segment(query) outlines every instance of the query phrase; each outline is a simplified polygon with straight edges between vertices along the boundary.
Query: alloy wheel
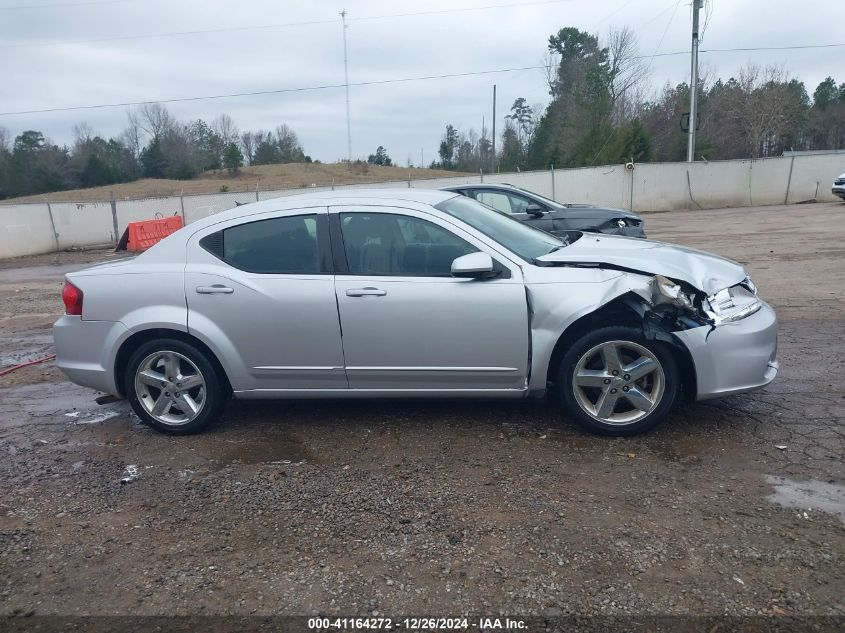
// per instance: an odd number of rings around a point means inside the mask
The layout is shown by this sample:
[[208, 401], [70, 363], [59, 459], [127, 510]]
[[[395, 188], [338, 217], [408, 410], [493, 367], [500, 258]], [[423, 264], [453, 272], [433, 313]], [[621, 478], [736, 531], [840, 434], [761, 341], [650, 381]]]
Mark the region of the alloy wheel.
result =
[[586, 414], [602, 423], [619, 426], [636, 423], [650, 414], [660, 402], [665, 388], [665, 376], [663, 368], [655, 354], [645, 347], [631, 341], [613, 340], [594, 346], [581, 357], [575, 368], [572, 383], [573, 392], [577, 403]]
[[138, 366], [135, 377], [135, 390], [140, 403], [150, 416], [162, 424], [170, 426], [179, 426], [187, 424], [197, 417], [205, 404], [206, 394], [206, 386], [204, 377], [196, 365], [184, 355], [174, 351], [157, 351], [147, 356]]

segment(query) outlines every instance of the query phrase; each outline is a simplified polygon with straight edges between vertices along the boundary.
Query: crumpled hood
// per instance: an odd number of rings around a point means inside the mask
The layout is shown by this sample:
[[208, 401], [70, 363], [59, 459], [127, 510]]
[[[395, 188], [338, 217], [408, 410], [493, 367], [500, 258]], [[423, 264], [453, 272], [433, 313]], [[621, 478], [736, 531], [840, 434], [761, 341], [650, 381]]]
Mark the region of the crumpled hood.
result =
[[669, 278], [686, 282], [709, 295], [741, 282], [746, 276], [745, 268], [732, 260], [698, 250], [651, 240], [608, 235], [584, 234], [573, 243], [557, 251], [538, 258], [539, 261], [579, 264], [607, 264], [654, 275], [659, 274]]

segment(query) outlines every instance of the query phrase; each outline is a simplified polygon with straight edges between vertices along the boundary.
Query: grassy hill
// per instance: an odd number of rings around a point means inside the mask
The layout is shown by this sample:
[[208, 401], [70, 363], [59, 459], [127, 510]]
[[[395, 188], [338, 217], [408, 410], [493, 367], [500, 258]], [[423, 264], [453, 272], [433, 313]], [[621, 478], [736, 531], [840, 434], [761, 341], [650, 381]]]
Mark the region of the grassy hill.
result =
[[[79, 189], [45, 194], [50, 201], [64, 202], [108, 201], [113, 196], [117, 199], [212, 193], [276, 189], [298, 188], [314, 186], [336, 185], [383, 182], [409, 179], [420, 179], [465, 175], [458, 172], [416, 168], [388, 167], [366, 164], [354, 164], [295, 163], [289, 164], [250, 166], [241, 168], [238, 174], [230, 175], [224, 170], [208, 171], [191, 180], [143, 179], [132, 182], [85, 189]], [[0, 202], [44, 202], [44, 196], [34, 195], [6, 200]]]

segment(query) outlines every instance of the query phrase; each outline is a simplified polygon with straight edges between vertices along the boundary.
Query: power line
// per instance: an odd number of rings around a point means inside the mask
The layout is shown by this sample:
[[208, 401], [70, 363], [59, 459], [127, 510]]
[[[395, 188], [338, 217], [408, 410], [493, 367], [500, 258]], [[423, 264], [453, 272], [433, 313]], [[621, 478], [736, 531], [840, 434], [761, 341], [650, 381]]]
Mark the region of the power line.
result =
[[538, 5], [559, 4], [568, 2], [572, 2], [575, 0], [532, 0], [525, 2], [514, 2], [472, 7], [464, 7], [436, 10], [431, 10], [407, 13], [388, 14], [377, 16], [367, 16], [358, 18], [350, 19], [350, 21], [361, 21], [403, 17], [412, 17], [476, 11], [503, 8], [520, 7]]
[[637, 26], [635, 30], [640, 30], [645, 27], [652, 24], [670, 10], [674, 11], [676, 5], [675, 4], [674, 0], [671, 3], [647, 20], [641, 23]]
[[[678, 7], [682, 0], [676, 0], [674, 8], [661, 37], [657, 45], [649, 59], [647, 66], [650, 66], [658, 52], [673, 21]], [[616, 134], [617, 128], [616, 126], [612, 126], [610, 131], [605, 140], [601, 145], [598, 151], [591, 162], [591, 165], [595, 165], [598, 158], [613, 136]], [[634, 59], [645, 57], [643, 56], [638, 56]]]
[[[20, 115], [133, 106], [155, 103], [165, 103], [186, 102], [240, 97], [302, 92], [341, 88], [346, 87], [345, 83], [321, 85], [203, 96], [198, 96], [128, 102], [16, 111], [0, 112], [0, 116]], [[545, 66], [531, 65], [520, 67], [495, 69], [388, 79], [357, 82], [348, 84], [349, 86], [356, 87], [441, 79], [475, 76], [542, 69]], [[845, 43], [832, 43], [828, 44], [761, 47], [721, 48], [701, 49], [699, 53], [716, 53], [785, 50], [818, 49], [845, 47]], [[690, 51], [673, 51], [675, 52], [658, 53], [653, 56], [645, 55], [634, 57], [634, 59], [688, 55]]]
[[[345, 83], [312, 86], [214, 95], [140, 101], [55, 108], [8, 112], [0, 112], [0, 116], [6, 116], [97, 109], [134, 106], [155, 103], [166, 103], [185, 102], [240, 97], [312, 91], [341, 88], [347, 87]], [[354, 87], [389, 84], [438, 79], [462, 77], [531, 70], [538, 70], [542, 66], [527, 66], [525, 67], [500, 69], [411, 77], [398, 78], [348, 83], [349, 86]]]
[[[337, 23], [337, 18], [295, 22], [234, 27], [154, 33], [67, 40], [57, 40], [45, 42], [27, 42], [12, 44], [1, 44], [0, 48], [34, 48], [68, 44], [97, 43], [115, 41], [150, 39], [238, 32], [267, 30], [294, 27], [333, 24]], [[378, 15], [350, 18], [348, 22], [353, 22], [447, 14], [539, 5], [559, 4], [575, 0], [533, 0], [526, 2], [515, 2], [469, 7], [461, 7], [448, 9]], [[110, 2], [128, 2], [132, 0], [110, 0]], [[58, 6], [72, 6], [70, 5], [54, 5]]]
[[654, 51], [650, 57], [649, 62], [649, 66], [657, 54], [673, 21], [676, 14], [677, 10], [680, 5], [682, 0], [677, 0], [674, 6], [674, 8], [660, 39]]
[[804, 45], [783, 46], [759, 47], [718, 48], [701, 49], [700, 52], [714, 53], [719, 52], [739, 52], [758, 51], [781, 50], [819, 49], [841, 47], [845, 46], [845, 43], [836, 43], [832, 44]]
[[24, 5], [0, 6], [0, 11], [15, 10], [43, 9], [50, 8], [56, 8], [75, 7], [89, 5], [102, 5], [124, 3], [134, 1], [132, 0], [88, 0], [86, 1], [67, 3], [60, 3], [33, 5]]
[[624, 10], [627, 6], [631, 4], [634, 0], [626, 0], [614, 10], [609, 13], [602, 18], [591, 27], [594, 31], [598, 26], [606, 21], [610, 18]]
[[143, 34], [72, 40], [59, 40], [44, 42], [10, 44], [0, 45], [0, 48], [32, 48], [71, 44], [96, 43], [114, 41], [150, 39], [209, 34], [264, 30], [292, 27], [328, 24], [335, 24], [337, 19], [319, 20], [241, 27], [226, 27], [215, 29], [210, 29]]

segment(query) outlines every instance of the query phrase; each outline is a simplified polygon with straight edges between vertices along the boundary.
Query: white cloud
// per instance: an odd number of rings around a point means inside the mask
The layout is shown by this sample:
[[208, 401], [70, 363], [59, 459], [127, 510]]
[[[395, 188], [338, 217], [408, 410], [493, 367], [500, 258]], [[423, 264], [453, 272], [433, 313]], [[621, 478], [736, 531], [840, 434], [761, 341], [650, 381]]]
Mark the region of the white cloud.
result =
[[[638, 31], [642, 52], [651, 56], [665, 30], [660, 52], [683, 51], [689, 47], [689, 2], [682, 1], [667, 31], [674, 1], [582, 0], [379, 20], [354, 20], [369, 16], [497, 4], [504, 0], [437, 0], [422, 4], [408, 0], [273, 2], [266, 0], [236, 3], [208, 0], [201, 4], [179, 0], [129, 0], [125, 3], [0, 12], [0, 102], [0, 111], [10, 111], [216, 94], [343, 83], [343, 51], [338, 11], [345, 6], [352, 20], [348, 32], [351, 83], [357, 82], [539, 64], [549, 35], [566, 25], [603, 33], [610, 27], [631, 26]], [[480, 130], [482, 117], [490, 127], [492, 83], [498, 84], [498, 126], [512, 101], [522, 95], [532, 104], [548, 99], [541, 71], [511, 73], [351, 88], [353, 153], [363, 158], [381, 143], [401, 165], [409, 157], [416, 163], [423, 147], [427, 162], [434, 158], [445, 123]], [[329, 90], [178, 103], [168, 106], [180, 119], [210, 118], [227, 111], [243, 129], [269, 129], [282, 122], [294, 126], [312, 157], [330, 161], [346, 155], [344, 90]], [[715, 0], [702, 48], [717, 48], [837, 42], [843, 38], [826, 0], [730, 2]], [[843, 82], [842, 49], [770, 53], [703, 54], [702, 61], [714, 74], [727, 77], [750, 58], [759, 63], [782, 63], [811, 90], [828, 74]], [[2, 117], [0, 123], [15, 132], [37, 128], [58, 142], [70, 142], [73, 124], [84, 120], [105, 135], [117, 135], [125, 124], [124, 110], [117, 108]], [[335, 23], [239, 32], [15, 48], [7, 45], [27, 42], [90, 39], [142, 34], [336, 19]], [[652, 83], [654, 87], [686, 80], [689, 70], [688, 56], [654, 58]]]

